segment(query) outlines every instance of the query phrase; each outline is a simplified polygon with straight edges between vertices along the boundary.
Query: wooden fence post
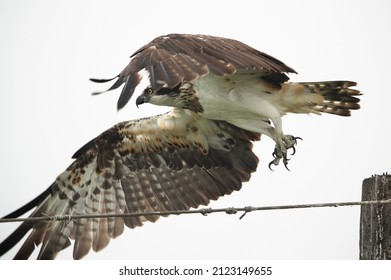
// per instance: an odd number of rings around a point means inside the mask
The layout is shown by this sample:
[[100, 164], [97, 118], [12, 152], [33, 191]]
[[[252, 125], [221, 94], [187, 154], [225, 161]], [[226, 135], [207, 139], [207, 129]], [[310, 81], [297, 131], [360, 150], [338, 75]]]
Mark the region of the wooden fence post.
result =
[[[365, 205], [361, 206], [360, 231], [360, 260], [391, 260], [391, 204], [374, 204], [372, 205]], [[362, 189], [362, 201], [382, 200], [391, 199], [391, 175], [384, 174], [386, 175], [375, 175], [369, 178], [364, 179]]]

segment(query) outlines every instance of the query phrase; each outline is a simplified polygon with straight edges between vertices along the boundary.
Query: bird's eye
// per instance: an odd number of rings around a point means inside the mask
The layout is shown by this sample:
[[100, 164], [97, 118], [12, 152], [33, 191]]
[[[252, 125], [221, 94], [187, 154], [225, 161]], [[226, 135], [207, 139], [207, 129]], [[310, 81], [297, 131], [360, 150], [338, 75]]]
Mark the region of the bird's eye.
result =
[[152, 88], [148, 88], [147, 90], [147, 94], [150, 95], [154, 93], [154, 90]]

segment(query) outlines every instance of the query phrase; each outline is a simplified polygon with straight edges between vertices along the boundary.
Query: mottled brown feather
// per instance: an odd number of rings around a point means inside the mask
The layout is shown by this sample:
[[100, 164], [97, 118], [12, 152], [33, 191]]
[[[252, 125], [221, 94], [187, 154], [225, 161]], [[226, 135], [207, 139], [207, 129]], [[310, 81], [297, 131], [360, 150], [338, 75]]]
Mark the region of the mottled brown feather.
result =
[[[108, 90], [118, 88], [121, 84], [125, 84], [118, 105], [118, 109], [124, 107], [133, 94], [136, 87], [141, 80], [135, 79], [135, 75], [145, 68], [150, 74], [150, 84], [153, 90], [158, 90], [164, 86], [171, 88], [175, 87], [181, 83], [189, 83], [202, 76], [211, 72], [217, 75], [227, 75], [232, 74], [239, 70], [257, 69], [266, 77], [268, 81], [277, 84], [287, 81], [290, 78], [284, 73], [296, 73], [295, 70], [273, 57], [236, 40], [208, 35], [173, 34], [158, 37], [138, 50], [131, 56], [131, 60], [118, 76], [118, 80]], [[101, 83], [110, 79], [90, 79]]]
[[[257, 167], [258, 159], [252, 151], [252, 140], [259, 140], [259, 135], [238, 128], [224, 122], [207, 120], [189, 111], [174, 108], [175, 113], [119, 123], [82, 147], [74, 155], [75, 161], [58, 177], [51, 187], [51, 191], [30, 216], [35, 217], [46, 215], [114, 214], [174, 210], [185, 210], [203, 205], [241, 188], [243, 182], [248, 180]], [[20, 259], [29, 257], [36, 247], [41, 244], [38, 259], [53, 259], [62, 250], [70, 245], [73, 238], [73, 258], [80, 259], [92, 250], [97, 251], [101, 250], [109, 244], [111, 238], [115, 238], [122, 233], [125, 225], [131, 228], [143, 225], [147, 221], [154, 222], [160, 217], [148, 215], [135, 217], [117, 218], [85, 218], [73, 220], [52, 221], [33, 224], [25, 222], [21, 227], [33, 229], [15, 257]], [[168, 131], [164, 121], [171, 116], [177, 118], [175, 126]], [[196, 145], [194, 140], [204, 136], [205, 140]], [[18, 232], [15, 238], [21, 239], [23, 235]], [[208, 144], [213, 138], [213, 147]], [[188, 127], [198, 128], [189, 131]]]

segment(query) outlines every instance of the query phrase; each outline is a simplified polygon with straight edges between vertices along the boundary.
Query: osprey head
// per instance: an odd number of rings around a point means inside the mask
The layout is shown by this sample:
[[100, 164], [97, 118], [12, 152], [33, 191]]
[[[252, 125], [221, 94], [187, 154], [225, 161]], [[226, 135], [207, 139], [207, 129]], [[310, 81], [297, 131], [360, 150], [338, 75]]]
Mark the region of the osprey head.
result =
[[180, 93], [179, 88], [179, 86], [173, 89], [168, 88], [164, 87], [158, 90], [154, 90], [149, 85], [143, 92], [136, 100], [136, 106], [140, 105], [144, 103], [150, 103], [156, 105], [169, 106], [173, 106], [180, 107], [178, 103]]
[[161, 89], [155, 90], [150, 86], [146, 88], [140, 96], [136, 99], [136, 106], [140, 105], [144, 103], [150, 103], [155, 105], [176, 107], [184, 109], [188, 109], [198, 113], [203, 111], [202, 107], [198, 101], [198, 98], [195, 94], [195, 92], [189, 83], [184, 85], [180, 84], [171, 89], [166, 87], [162, 87]]

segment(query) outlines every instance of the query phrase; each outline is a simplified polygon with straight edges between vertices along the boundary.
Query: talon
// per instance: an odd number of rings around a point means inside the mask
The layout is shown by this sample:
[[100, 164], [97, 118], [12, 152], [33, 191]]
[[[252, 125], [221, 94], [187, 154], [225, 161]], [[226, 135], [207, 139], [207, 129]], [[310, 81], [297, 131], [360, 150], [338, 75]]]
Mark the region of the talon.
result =
[[[281, 151], [282, 150], [280, 150], [276, 148], [275, 149], [272, 154], [272, 155], [274, 158], [275, 159], [279, 159], [283, 157], [283, 155]], [[277, 163], [274, 165], [278, 165], [278, 161]]]
[[272, 154], [274, 160], [270, 162], [268, 166], [270, 170], [274, 170], [270, 167], [273, 165], [277, 166], [279, 163], [281, 159], [283, 159], [283, 163], [285, 167], [289, 172], [290, 170], [288, 167], [288, 161], [291, 160], [287, 157], [288, 153], [287, 150], [292, 149], [292, 152], [288, 154], [294, 156], [296, 152], [297, 139], [298, 140], [304, 140], [300, 137], [296, 137], [291, 135], [283, 135], [281, 139], [283, 141], [276, 141], [276, 146]]
[[274, 160], [270, 162], [268, 166], [271, 171], [275, 171], [270, 167], [273, 165], [277, 166], [278, 165], [281, 158], [282, 157], [275, 157], [275, 158]]
[[290, 170], [288, 167], [288, 163], [289, 159], [284, 158], [283, 163], [285, 167], [289, 172]]
[[291, 147], [293, 151], [292, 151], [291, 155], [293, 156], [296, 152], [296, 150], [295, 146], [293, 146]]
[[268, 168], [272, 171], [274, 171], [271, 167], [273, 163], [273, 161], [272, 161], [268, 164]]

